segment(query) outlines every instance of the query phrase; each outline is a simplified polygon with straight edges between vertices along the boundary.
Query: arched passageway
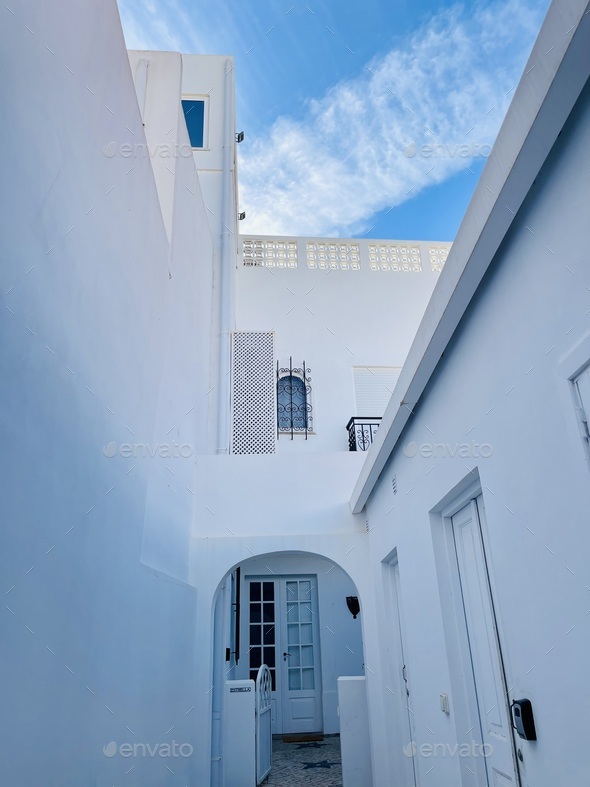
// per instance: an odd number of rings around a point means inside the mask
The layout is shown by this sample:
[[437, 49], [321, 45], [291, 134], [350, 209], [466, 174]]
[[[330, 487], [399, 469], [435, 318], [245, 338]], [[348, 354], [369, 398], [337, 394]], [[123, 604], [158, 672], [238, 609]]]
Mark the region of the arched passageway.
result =
[[[358, 599], [358, 592], [352, 579], [341, 567], [326, 557], [306, 552], [275, 552], [250, 558], [233, 567], [220, 582], [214, 602], [214, 652], [213, 656], [212, 783], [215, 787], [222, 784], [222, 765], [223, 686], [225, 681], [254, 678], [261, 664], [269, 666], [272, 678], [272, 722], [277, 761], [272, 783], [279, 784], [280, 770], [287, 780], [290, 767], [308, 769], [310, 778], [316, 767], [324, 771], [338, 767], [334, 752], [339, 752], [338, 742], [327, 737], [339, 734], [337, 677], [364, 674], [364, 658], [360, 615], [353, 618], [347, 599]], [[284, 742], [295, 742], [296, 757], [286, 757], [290, 750]]]

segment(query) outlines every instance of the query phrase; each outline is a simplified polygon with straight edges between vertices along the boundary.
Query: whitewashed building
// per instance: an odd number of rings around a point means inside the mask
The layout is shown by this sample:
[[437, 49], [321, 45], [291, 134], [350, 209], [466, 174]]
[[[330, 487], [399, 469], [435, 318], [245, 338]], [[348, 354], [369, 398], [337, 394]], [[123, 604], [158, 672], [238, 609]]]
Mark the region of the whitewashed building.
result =
[[[115, 3], [63, 4], [59, 14], [31, 0], [5, 17], [6, 82], [7, 146], [18, 153], [4, 160], [11, 198], [0, 218], [6, 263], [2, 275], [3, 523], [3, 782], [18, 785], [190, 784], [235, 787], [226, 681], [252, 679], [263, 662], [271, 669], [273, 732], [349, 732], [355, 745], [345, 752], [345, 785], [466, 785], [584, 785], [590, 765], [585, 742], [587, 607], [588, 430], [584, 407], [590, 407], [587, 236], [589, 30], [583, 2], [554, 2], [454, 244], [422, 241], [239, 236], [237, 149], [243, 137], [236, 125], [232, 58], [126, 51]], [[538, 740], [523, 740], [512, 730], [512, 701], [530, 700]], [[358, 728], [339, 708], [358, 689]], [[365, 677], [344, 687], [339, 700], [338, 677]]]
[[[370, 709], [385, 707], [386, 724], [372, 728], [374, 783], [453, 785], [584, 785], [590, 769], [584, 717], [590, 698], [585, 662], [589, 644], [588, 511], [590, 500], [588, 437], [588, 370], [590, 366], [590, 271], [587, 254], [590, 115], [588, 80], [590, 65], [590, 18], [584, 3], [552, 4], [432, 298], [351, 499], [352, 511], [366, 514], [377, 623], [364, 629], [366, 651], [376, 657], [367, 681]], [[535, 729], [527, 717], [524, 738], [513, 729], [512, 703], [529, 700]], [[382, 690], [389, 685], [398, 697]]]

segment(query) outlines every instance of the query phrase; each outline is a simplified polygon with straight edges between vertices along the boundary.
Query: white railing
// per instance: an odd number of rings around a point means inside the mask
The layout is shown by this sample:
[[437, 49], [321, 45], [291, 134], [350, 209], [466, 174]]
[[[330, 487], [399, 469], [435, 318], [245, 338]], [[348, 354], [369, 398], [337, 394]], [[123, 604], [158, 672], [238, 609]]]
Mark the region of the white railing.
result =
[[266, 665], [262, 665], [258, 672], [256, 680], [256, 784], [259, 785], [269, 775], [272, 765], [272, 716], [271, 711], [272, 685], [270, 671]]

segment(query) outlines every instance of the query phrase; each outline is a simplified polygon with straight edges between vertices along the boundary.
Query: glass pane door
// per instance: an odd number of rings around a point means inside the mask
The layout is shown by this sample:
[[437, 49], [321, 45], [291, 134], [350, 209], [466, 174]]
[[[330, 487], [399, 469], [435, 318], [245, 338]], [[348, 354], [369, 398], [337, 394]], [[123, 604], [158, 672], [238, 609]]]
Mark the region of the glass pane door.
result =
[[249, 580], [249, 678], [255, 680], [260, 666], [265, 663], [270, 670], [272, 683], [272, 690], [276, 691], [276, 622], [275, 581]]

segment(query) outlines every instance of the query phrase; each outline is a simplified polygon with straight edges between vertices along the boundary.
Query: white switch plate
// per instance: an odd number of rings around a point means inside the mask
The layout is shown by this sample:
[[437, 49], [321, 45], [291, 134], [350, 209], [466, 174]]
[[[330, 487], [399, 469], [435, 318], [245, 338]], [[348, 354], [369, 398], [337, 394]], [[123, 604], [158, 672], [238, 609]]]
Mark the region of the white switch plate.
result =
[[442, 711], [447, 714], [450, 714], [450, 710], [448, 694], [444, 693], [440, 695], [440, 706]]

